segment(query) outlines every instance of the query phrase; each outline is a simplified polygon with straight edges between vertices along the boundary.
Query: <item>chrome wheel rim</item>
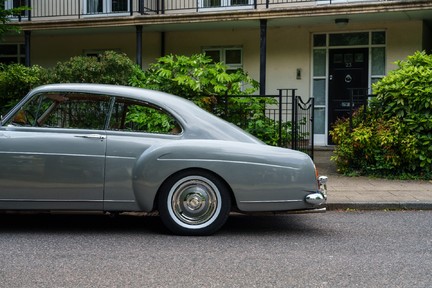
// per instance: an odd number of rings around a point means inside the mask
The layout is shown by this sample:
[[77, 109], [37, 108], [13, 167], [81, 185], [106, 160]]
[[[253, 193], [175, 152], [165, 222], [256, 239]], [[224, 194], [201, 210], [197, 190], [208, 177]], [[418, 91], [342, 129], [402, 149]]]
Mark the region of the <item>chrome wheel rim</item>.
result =
[[200, 176], [191, 176], [182, 179], [172, 186], [168, 199], [169, 203], [169, 212], [174, 220], [183, 227], [194, 228], [201, 228], [209, 225], [216, 219], [220, 209], [220, 194], [218, 189], [215, 184], [208, 179]]

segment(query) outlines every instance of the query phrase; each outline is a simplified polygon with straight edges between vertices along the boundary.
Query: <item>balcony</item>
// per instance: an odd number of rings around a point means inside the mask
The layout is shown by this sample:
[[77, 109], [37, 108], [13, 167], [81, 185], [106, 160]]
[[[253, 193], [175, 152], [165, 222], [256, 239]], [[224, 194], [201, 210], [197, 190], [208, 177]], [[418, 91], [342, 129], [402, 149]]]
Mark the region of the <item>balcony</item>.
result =
[[253, 11], [257, 11], [296, 8], [321, 7], [341, 5], [360, 4], [383, 4], [391, 2], [409, 5], [417, 5], [414, 3], [423, 3], [429, 1], [407, 1], [385, 0], [65, 0], [61, 1], [55, 0], [25, 0], [19, 1], [5, 0], [5, 9], [13, 8], [14, 4], [18, 2], [31, 8], [31, 10], [25, 12], [21, 15], [17, 15], [16, 20], [21, 21], [27, 21], [48, 20], [53, 18], [70, 19], [78, 19], [96, 17], [132, 16], [141, 15], [180, 14], [198, 14], [215, 12], [248, 10]]

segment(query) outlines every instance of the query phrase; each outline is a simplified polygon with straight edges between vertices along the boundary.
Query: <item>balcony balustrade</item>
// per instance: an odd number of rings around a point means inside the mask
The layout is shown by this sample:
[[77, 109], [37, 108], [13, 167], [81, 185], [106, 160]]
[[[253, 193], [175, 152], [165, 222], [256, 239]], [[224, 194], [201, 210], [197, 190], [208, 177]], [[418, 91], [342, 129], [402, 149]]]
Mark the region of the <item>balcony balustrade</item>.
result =
[[19, 21], [35, 21], [39, 19], [58, 17], [56, 18], [72, 19], [90, 17], [105, 17], [168, 14], [191, 13], [203, 13], [221, 11], [231, 11], [248, 9], [251, 10], [257, 10], [277, 8], [299, 7], [303, 6], [336, 5], [359, 2], [390, 2], [393, 0], [64, 0], [60, 1], [56, 0], [23, 0], [19, 1], [11, 0], [5, 0], [5, 9], [26, 5], [31, 8], [20, 15], [16, 15], [15, 19]]

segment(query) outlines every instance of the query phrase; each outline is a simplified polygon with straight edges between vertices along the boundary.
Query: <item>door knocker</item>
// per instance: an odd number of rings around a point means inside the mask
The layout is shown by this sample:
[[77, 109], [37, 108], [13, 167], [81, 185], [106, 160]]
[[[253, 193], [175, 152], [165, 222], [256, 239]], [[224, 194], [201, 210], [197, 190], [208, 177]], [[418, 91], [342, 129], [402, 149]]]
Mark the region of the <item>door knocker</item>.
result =
[[346, 83], [351, 83], [352, 79], [351, 75], [347, 74], [349, 75], [346, 75], [345, 80]]

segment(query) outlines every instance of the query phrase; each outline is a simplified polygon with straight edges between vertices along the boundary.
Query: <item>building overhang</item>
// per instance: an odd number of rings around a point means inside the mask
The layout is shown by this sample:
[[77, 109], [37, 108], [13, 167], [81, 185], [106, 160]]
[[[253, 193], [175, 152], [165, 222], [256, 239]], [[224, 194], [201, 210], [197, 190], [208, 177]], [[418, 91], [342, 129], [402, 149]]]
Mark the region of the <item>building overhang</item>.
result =
[[225, 29], [245, 29], [258, 28], [260, 19], [267, 19], [268, 27], [299, 26], [308, 26], [323, 25], [333, 23], [336, 18], [347, 18], [352, 23], [365, 23], [389, 21], [424, 21], [432, 24], [432, 1], [387, 1], [385, 2], [361, 2], [353, 4], [311, 5], [263, 9], [235, 10], [212, 12], [174, 13], [147, 15], [136, 14], [129, 16], [82, 17], [78, 19], [67, 19], [60, 17], [46, 20], [40, 19], [28, 21], [14, 22], [11, 23], [18, 26], [24, 31], [44, 31], [49, 34], [67, 30], [83, 33], [82, 29], [100, 29], [108, 31], [124, 28], [131, 29], [138, 25], [143, 27], [143, 31], [156, 32]]

